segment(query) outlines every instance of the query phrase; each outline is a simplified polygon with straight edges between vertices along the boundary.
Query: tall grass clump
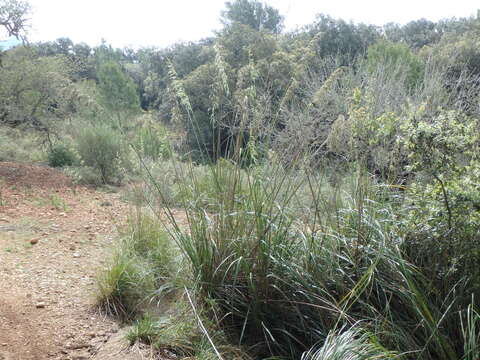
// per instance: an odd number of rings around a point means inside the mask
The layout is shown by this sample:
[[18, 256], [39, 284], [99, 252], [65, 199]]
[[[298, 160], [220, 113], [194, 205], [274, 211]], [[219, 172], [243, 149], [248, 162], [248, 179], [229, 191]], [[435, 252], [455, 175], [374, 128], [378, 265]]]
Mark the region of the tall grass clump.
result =
[[[446, 229], [456, 227], [456, 232], [440, 230], [446, 237], [428, 236], [413, 225], [421, 212], [429, 217], [428, 207], [442, 198], [441, 186], [418, 206], [419, 194], [403, 176], [409, 170], [415, 182], [432, 180], [413, 167], [416, 161], [413, 147], [408, 144], [418, 138], [408, 132], [409, 121], [419, 119], [411, 113], [420, 107], [431, 124], [445, 117], [453, 126], [450, 134], [463, 133], [456, 111], [448, 114], [433, 110], [428, 96], [433, 90], [432, 84], [421, 79], [420, 75], [436, 69], [427, 67], [417, 74], [416, 86], [406, 83], [401, 58], [397, 64], [386, 63], [357, 72], [342, 70], [329, 73], [305, 112], [312, 117], [321, 110], [314, 106], [329, 106], [334, 118], [325, 119], [327, 134], [323, 138], [301, 144], [278, 141], [289, 124], [278, 132], [270, 155], [246, 163], [244, 155], [248, 147], [256, 147], [250, 134], [255, 134], [255, 88], [238, 108], [236, 135], [229, 140], [228, 159], [205, 165], [200, 172], [192, 162], [177, 185], [186, 214], [186, 228], [179, 225], [170, 210], [166, 210], [172, 223], [173, 235], [183, 252], [195, 282], [194, 288], [211, 318], [229, 337], [233, 344], [242, 344], [254, 358], [276, 357], [291, 358], [370, 358], [441, 359], [450, 360], [466, 357], [475, 342], [476, 324], [470, 305], [471, 294], [476, 295], [476, 271], [467, 272], [478, 258], [477, 234], [463, 231], [454, 221]], [[460, 246], [453, 257], [443, 250], [435, 251], [431, 239], [439, 240], [439, 245], [449, 238], [459, 244], [468, 239], [468, 266], [461, 265], [465, 247]], [[187, 117], [194, 125], [195, 116], [185, 92], [179, 91], [177, 95]], [[428, 219], [445, 229], [445, 210], [440, 203], [440, 216]], [[348, 104], [327, 101], [332, 91], [342, 93]], [[450, 153], [450, 157], [462, 168], [468, 158]], [[435, 155], [437, 149], [431, 147], [425, 156]], [[467, 139], [465, 144], [471, 151], [473, 142]], [[422, 240], [430, 239], [427, 246], [422, 246]], [[442, 153], [442, 143], [434, 142]], [[182, 83], [174, 80], [180, 91]], [[341, 163], [341, 172], [334, 168]]]
[[[244, 197], [238, 202], [233, 192], [242, 183], [238, 175], [230, 178], [227, 188], [218, 188], [219, 194], [223, 194], [215, 212], [210, 213], [195, 207], [187, 208], [189, 233], [179, 232], [178, 240], [187, 257], [201, 293], [215, 302], [221, 325], [236, 343], [248, 345], [252, 354], [259, 357], [278, 356], [297, 358], [316, 344], [325, 342], [331, 329], [350, 326], [362, 320], [363, 326], [377, 335], [379, 344], [391, 350], [426, 354], [424, 358], [451, 359], [454, 352], [453, 341], [440, 333], [438, 328], [448, 307], [429, 302], [426, 281], [403, 256], [399, 248], [403, 240], [395, 233], [394, 212], [382, 199], [381, 188], [369, 183], [368, 179], [359, 176], [354, 193], [345, 197], [344, 207], [337, 210], [336, 215], [326, 220], [319, 206], [313, 210], [310, 222], [300, 221], [290, 207], [292, 199], [303, 185], [291, 172], [275, 179], [277, 170], [268, 165], [264, 172], [247, 172]], [[318, 202], [322, 200], [318, 193], [313, 193]], [[315, 184], [312, 189], [322, 189], [321, 184]], [[212, 187], [219, 183], [212, 178]], [[239, 174], [239, 169], [232, 171]]]
[[112, 262], [107, 269], [100, 274], [98, 284], [99, 288], [98, 303], [106, 312], [125, 319], [131, 319], [148, 309], [150, 304], [155, 302], [175, 287], [172, 285], [175, 281], [177, 269], [176, 267], [177, 253], [168, 236], [162, 229], [160, 223], [151, 216], [139, 210], [130, 217], [127, 228], [123, 232], [115, 251]]

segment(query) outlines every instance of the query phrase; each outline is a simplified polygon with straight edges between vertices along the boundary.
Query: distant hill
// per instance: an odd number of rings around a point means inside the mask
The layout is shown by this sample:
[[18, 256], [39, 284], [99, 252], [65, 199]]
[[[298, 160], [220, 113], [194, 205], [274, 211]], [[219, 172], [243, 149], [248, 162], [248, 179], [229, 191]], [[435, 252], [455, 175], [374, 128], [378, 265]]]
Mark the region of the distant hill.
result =
[[5, 40], [0, 40], [0, 50], [4, 50], [2, 51], [8, 50], [22, 44], [22, 42], [18, 39], [15, 37], [13, 36]]

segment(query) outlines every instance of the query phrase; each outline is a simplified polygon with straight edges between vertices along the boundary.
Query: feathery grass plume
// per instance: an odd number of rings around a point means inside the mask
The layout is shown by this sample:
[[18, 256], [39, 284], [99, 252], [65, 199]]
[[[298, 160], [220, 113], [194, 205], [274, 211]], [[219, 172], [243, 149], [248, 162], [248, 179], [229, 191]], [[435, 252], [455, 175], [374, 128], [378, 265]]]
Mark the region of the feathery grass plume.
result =
[[221, 86], [224, 93], [227, 97], [230, 96], [230, 91], [228, 81], [227, 68], [227, 64], [224, 59], [224, 50], [219, 43], [214, 44], [215, 58], [215, 65], [218, 72], [218, 74]]
[[313, 97], [312, 102], [314, 105], [320, 105], [323, 100], [324, 100], [326, 93], [330, 91], [335, 82], [342, 78], [347, 71], [347, 67], [343, 66], [337, 68], [326, 80], [322, 85], [315, 93]]
[[187, 94], [186, 93], [182, 81], [178, 77], [178, 75], [172, 62], [167, 60], [168, 76], [175, 95], [177, 99], [179, 99], [180, 103], [189, 116], [190, 117], [192, 116], [193, 112], [191, 104]]
[[360, 325], [353, 325], [349, 330], [343, 329], [339, 331], [330, 331], [325, 340], [322, 346], [315, 347], [302, 355], [301, 360], [381, 360], [402, 358], [393, 352], [388, 351], [376, 342], [375, 335], [369, 333], [361, 329]]
[[186, 125], [192, 127], [197, 149], [201, 149], [200, 154], [201, 160], [205, 162], [208, 160], [207, 156], [209, 149], [206, 148], [206, 144], [202, 143], [201, 137], [202, 131], [199, 124], [195, 118], [195, 116], [189, 97], [186, 91], [182, 80], [178, 79], [178, 75], [172, 62], [169, 60], [167, 63], [169, 80], [176, 100], [173, 111], [173, 115], [176, 120], [180, 122], [183, 117], [182, 114], [186, 114], [187, 121], [189, 125]]

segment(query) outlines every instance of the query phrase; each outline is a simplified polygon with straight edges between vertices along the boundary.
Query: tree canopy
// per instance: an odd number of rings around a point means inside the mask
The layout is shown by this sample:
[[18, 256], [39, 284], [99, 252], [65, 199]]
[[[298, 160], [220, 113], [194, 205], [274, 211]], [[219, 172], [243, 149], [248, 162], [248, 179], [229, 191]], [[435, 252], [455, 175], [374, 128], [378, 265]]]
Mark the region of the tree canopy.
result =
[[225, 2], [226, 11], [225, 9], [222, 13], [222, 22], [226, 25], [237, 23], [247, 25], [256, 30], [265, 30], [273, 33], [278, 34], [282, 31], [284, 18], [280, 14], [278, 10], [257, 0], [236, 0], [232, 2]]
[[0, 0], [0, 25], [3, 26], [6, 31], [8, 36], [14, 36], [24, 41], [26, 40], [26, 32], [28, 25], [28, 16], [31, 9], [29, 3], [25, 1], [19, 0]]

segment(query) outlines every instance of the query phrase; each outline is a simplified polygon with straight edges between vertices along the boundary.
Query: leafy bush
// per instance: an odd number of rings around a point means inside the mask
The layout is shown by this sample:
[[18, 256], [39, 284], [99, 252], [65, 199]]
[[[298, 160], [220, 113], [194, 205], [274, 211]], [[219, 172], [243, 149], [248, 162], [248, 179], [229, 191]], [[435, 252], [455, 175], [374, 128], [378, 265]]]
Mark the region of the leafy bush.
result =
[[102, 183], [106, 184], [118, 182], [121, 177], [121, 169], [122, 165], [126, 160], [126, 147], [124, 144], [120, 133], [114, 130], [109, 126], [101, 123], [100, 125], [88, 126], [80, 133], [76, 140], [78, 152], [83, 164], [90, 167], [96, 171], [102, 179]]
[[408, 45], [400, 43], [395, 43], [384, 40], [381, 40], [370, 46], [367, 51], [367, 60], [370, 71], [374, 71], [375, 68], [380, 66], [385, 67], [385, 71], [396, 72], [400, 69], [407, 75], [402, 79], [397, 80], [405, 80], [405, 84], [409, 89], [413, 89], [422, 83], [424, 71], [424, 65], [419, 57], [412, 52]]
[[81, 185], [85, 185], [100, 186], [104, 183], [100, 173], [96, 169], [92, 167], [86, 166], [70, 166], [64, 168], [64, 172], [73, 179], [74, 183]]
[[0, 161], [40, 162], [46, 161], [46, 156], [40, 136], [34, 132], [27, 131], [23, 131], [6, 127], [0, 127]]
[[48, 156], [48, 162], [49, 166], [54, 167], [60, 167], [69, 166], [73, 165], [76, 159], [76, 155], [70, 148], [63, 144], [57, 144], [49, 149]]
[[149, 158], [154, 160], [161, 159], [167, 159], [171, 157], [173, 151], [169, 142], [168, 136], [169, 136], [168, 132], [161, 125], [153, 123], [153, 121], [148, 121], [142, 125], [142, 127], [137, 131], [134, 146], [141, 156], [145, 158]]

